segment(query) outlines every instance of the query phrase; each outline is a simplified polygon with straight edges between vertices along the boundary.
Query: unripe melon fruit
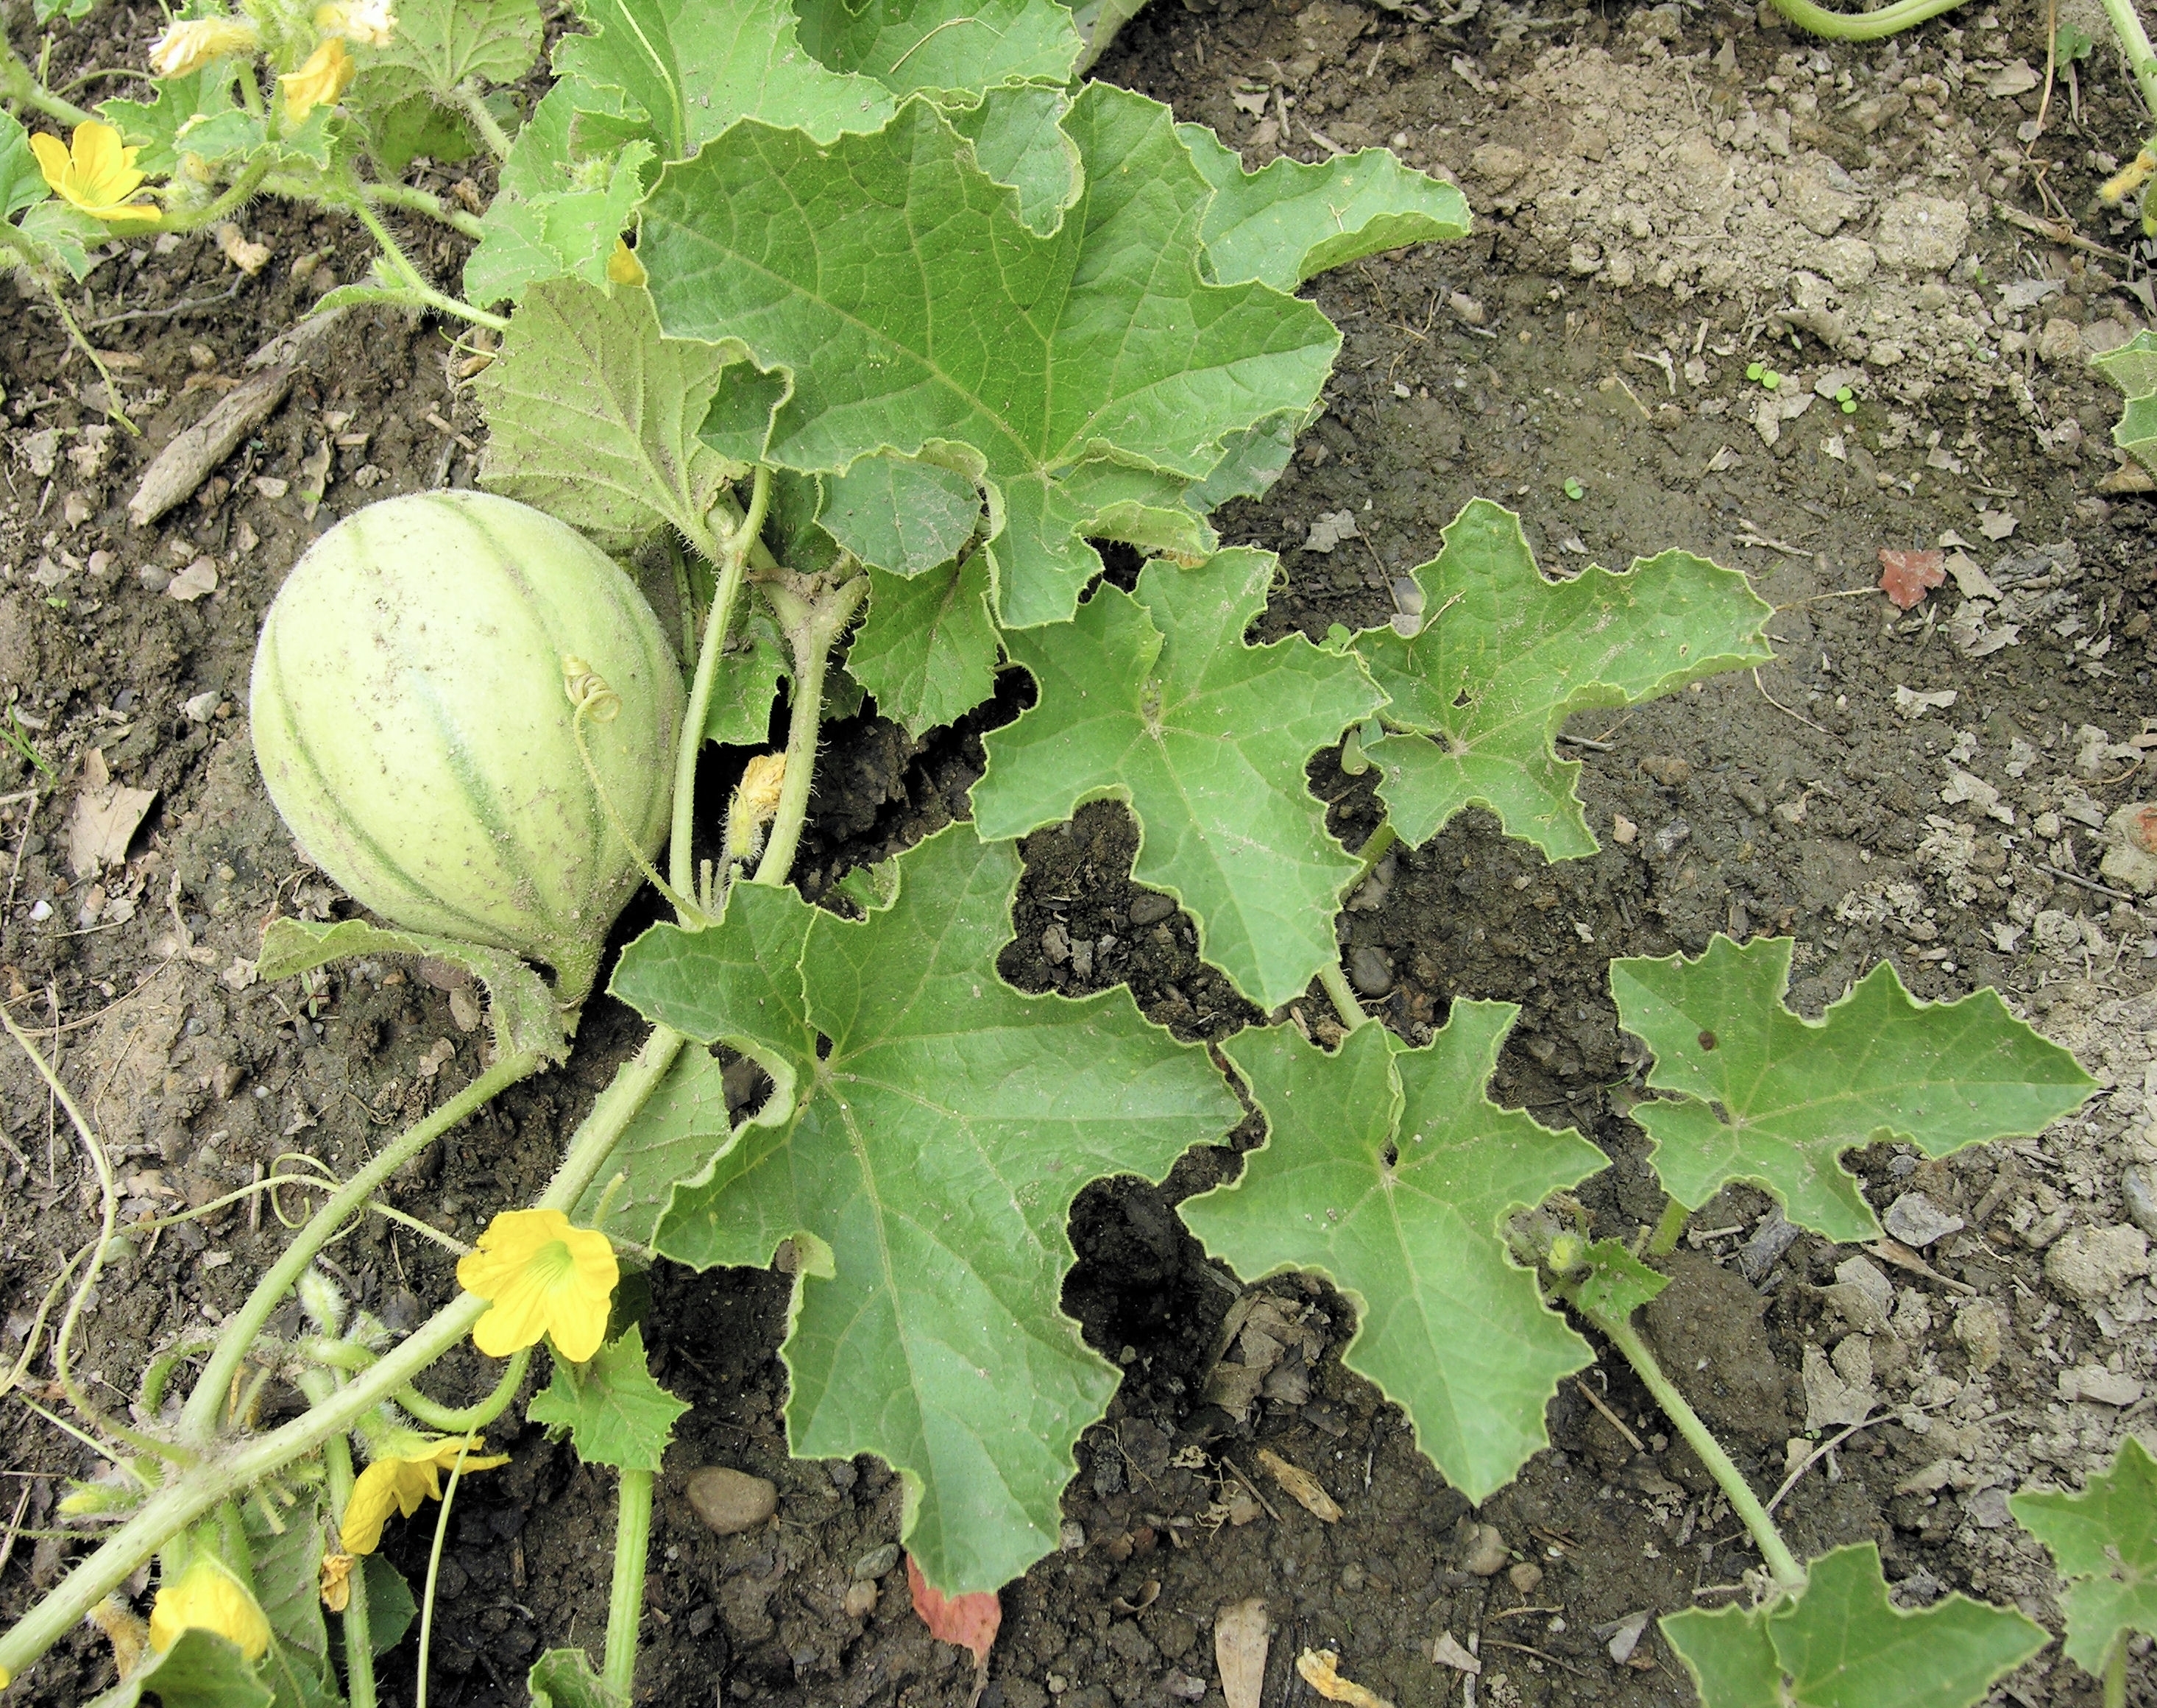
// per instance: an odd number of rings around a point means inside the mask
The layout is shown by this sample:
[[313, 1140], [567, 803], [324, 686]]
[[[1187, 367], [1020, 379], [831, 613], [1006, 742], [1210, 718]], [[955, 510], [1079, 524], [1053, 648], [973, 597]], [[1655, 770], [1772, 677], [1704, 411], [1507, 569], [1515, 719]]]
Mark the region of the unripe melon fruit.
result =
[[584, 732], [595, 770], [639, 853], [653, 855], [666, 839], [675, 744], [685, 702], [681, 672], [647, 602], [615, 563], [568, 526], [531, 507], [481, 491], [442, 491], [389, 499], [353, 514], [323, 535], [292, 569], [264, 620], [250, 688], [254, 746], [270, 797], [306, 855], [367, 908], [404, 929], [508, 949], [553, 967], [563, 1002], [579, 1003], [591, 986], [608, 928], [641, 881], [636, 861], [612, 827], [578, 753], [564, 669], [597, 675], [620, 704], [605, 723], [587, 715]]

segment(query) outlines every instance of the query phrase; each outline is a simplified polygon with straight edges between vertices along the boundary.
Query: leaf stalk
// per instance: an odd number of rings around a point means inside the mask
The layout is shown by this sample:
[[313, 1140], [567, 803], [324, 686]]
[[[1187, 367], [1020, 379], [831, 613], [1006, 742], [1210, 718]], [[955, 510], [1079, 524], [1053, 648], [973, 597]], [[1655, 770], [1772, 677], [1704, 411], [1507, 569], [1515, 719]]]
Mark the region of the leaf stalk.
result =
[[784, 884], [790, 871], [804, 824], [813, 779], [829, 653], [869, 590], [867, 576], [858, 574], [822, 596], [812, 607], [806, 620], [789, 631], [795, 663], [785, 769], [778, 805], [765, 850], [753, 879], [760, 885]]
[[[759, 465], [754, 471], [750, 503], [745, 514], [733, 527], [716, 560], [720, 574], [712, 609], [707, 619], [677, 749], [669, 850], [669, 876], [672, 890], [684, 898], [696, 893], [693, 850], [695, 774], [703, 743], [719, 661], [750, 553], [758, 539], [769, 507], [772, 478], [770, 468]], [[703, 552], [712, 544], [708, 538], [692, 542]], [[682, 923], [696, 929], [693, 908]]]
[[625, 1469], [620, 1471], [617, 1499], [617, 1525], [603, 1666], [603, 1680], [625, 1703], [631, 1700], [651, 1523], [654, 1479], [650, 1470]]

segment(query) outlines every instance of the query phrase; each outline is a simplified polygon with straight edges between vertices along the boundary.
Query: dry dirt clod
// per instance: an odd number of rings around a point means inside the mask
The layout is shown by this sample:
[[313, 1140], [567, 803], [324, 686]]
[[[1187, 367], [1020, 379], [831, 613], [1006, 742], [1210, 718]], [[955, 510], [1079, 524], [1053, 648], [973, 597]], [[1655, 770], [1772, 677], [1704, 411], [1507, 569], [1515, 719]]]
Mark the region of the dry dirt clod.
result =
[[1475, 1526], [1468, 1541], [1462, 1560], [1463, 1569], [1478, 1577], [1492, 1577], [1506, 1566], [1509, 1552], [1502, 1535], [1495, 1525], [1482, 1524]]
[[1215, 1623], [1215, 1657], [1227, 1708], [1259, 1708], [1269, 1639], [1266, 1604], [1262, 1598], [1254, 1597], [1222, 1609]]
[[2073, 1227], [2052, 1244], [2046, 1254], [2045, 1267], [2046, 1278], [2064, 1292], [2084, 1304], [2101, 1303], [2147, 1267], [2149, 1238], [2139, 1227], [2121, 1224], [2093, 1228]]
[[770, 1481], [728, 1468], [709, 1466], [692, 1474], [687, 1486], [687, 1498], [701, 1520], [716, 1534], [727, 1536], [752, 1529], [770, 1519], [777, 1509], [777, 1489]]

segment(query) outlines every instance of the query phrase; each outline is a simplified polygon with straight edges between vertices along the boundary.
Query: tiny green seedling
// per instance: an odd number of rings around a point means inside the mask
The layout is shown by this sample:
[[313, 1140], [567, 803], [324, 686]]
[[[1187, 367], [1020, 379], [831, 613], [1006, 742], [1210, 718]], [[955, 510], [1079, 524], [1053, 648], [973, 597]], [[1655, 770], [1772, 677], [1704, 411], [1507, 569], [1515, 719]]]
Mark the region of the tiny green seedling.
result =
[[49, 779], [57, 776], [55, 767], [39, 752], [32, 743], [15, 707], [8, 707], [7, 723], [0, 728], [0, 741]]
[[1858, 405], [1851, 388], [1846, 385], [1838, 388], [1833, 399], [1845, 414], [1856, 414]]
[[1747, 378], [1759, 384], [1771, 392], [1779, 388], [1783, 381], [1784, 376], [1762, 362], [1755, 361], [1748, 364], [1746, 372]]
[[1568, 498], [1578, 502], [1585, 496], [1585, 487], [1578, 478], [1569, 476], [1563, 481], [1562, 489]]

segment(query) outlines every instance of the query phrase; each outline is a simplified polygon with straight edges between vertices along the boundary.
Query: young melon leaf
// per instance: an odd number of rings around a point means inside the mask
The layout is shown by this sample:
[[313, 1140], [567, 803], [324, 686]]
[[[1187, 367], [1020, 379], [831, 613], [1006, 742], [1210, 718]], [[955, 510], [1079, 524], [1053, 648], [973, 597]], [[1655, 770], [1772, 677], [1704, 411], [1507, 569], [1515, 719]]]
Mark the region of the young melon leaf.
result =
[[991, 615], [992, 548], [981, 548], [961, 563], [909, 580], [872, 568], [868, 614], [853, 638], [847, 658], [847, 670], [876, 699], [879, 713], [900, 723], [911, 736], [953, 721], [992, 694], [998, 651], [997, 633]]
[[28, 132], [13, 114], [0, 110], [0, 219], [12, 220], [16, 213], [46, 198], [49, 193], [28, 139]]
[[[1809, 1563], [1807, 1587], [1794, 1599], [1765, 1611], [1686, 1612], [1663, 1618], [1660, 1626], [1699, 1685], [1706, 1708], [1751, 1708], [1768, 1703], [1787, 1708], [1974, 1708], [1995, 1680], [2035, 1653], [2049, 1639], [2042, 1628], [2020, 1613], [1954, 1594], [1920, 1611], [1903, 1613], [1890, 1603], [1876, 1544], [1870, 1542], [1839, 1548]], [[1758, 1635], [1763, 1627], [1773, 1655], [1763, 1657]]]
[[392, 101], [422, 92], [441, 104], [449, 105], [466, 81], [500, 85], [518, 82], [536, 64], [543, 44], [543, 27], [538, 0], [397, 0], [397, 26], [387, 46], [371, 51], [357, 88]]
[[986, 838], [1014, 837], [1067, 817], [1084, 801], [1114, 797], [1128, 802], [1141, 831], [1136, 880], [1176, 896], [1197, 920], [1201, 952], [1263, 1008], [1291, 999], [1339, 954], [1333, 924], [1341, 889], [1359, 868], [1326, 831], [1323, 805], [1304, 785], [1305, 761], [1381, 702], [1354, 656], [1323, 651], [1297, 634], [1262, 647], [1246, 645], [1243, 633], [1264, 605], [1278, 564], [1272, 554], [1243, 548], [1220, 554], [1199, 572], [1156, 562], [1142, 573], [1135, 597], [1104, 585], [1069, 625], [1006, 635], [1010, 656], [1035, 677], [1041, 697], [1017, 723], [986, 737], [988, 769], [972, 790], [976, 826]]
[[759, 398], [778, 395], [737, 343], [662, 338], [647, 292], [632, 288], [601, 289], [574, 279], [558, 279], [533, 286], [505, 337], [501, 353], [478, 378], [490, 429], [479, 477], [486, 487], [546, 511], [594, 538], [604, 548], [622, 551], [664, 522], [692, 538], [705, 530], [708, 514], [728, 484], [749, 471], [703, 444], [697, 434], [721, 388], [740, 385]]
[[1633, 1116], [1655, 1142], [1655, 1165], [1666, 1190], [1683, 1204], [1697, 1207], [1730, 1180], [1750, 1181], [1776, 1194], [1790, 1219], [1840, 1242], [1877, 1237], [1882, 1230], [1840, 1155], [1881, 1139], [1902, 1139], [1935, 1158], [1985, 1140], [2034, 1134], [2081, 1105], [2098, 1086], [2067, 1052], [2034, 1034], [1989, 988], [1952, 1002], [1918, 1003], [1907, 995], [1892, 965], [1884, 961], [1814, 1023], [1785, 1007], [1793, 939], [1759, 938], [1742, 947], [1719, 933], [1697, 959], [1629, 958], [1613, 961], [1609, 978], [1622, 1027], [1644, 1040], [1655, 1056], [1648, 1085], [1682, 1097], [1637, 1105]]
[[[752, 610], [729, 639], [720, 657], [706, 731], [707, 739], [721, 744], [763, 747], [770, 733], [772, 708], [780, 685], [791, 682], [793, 668], [790, 651], [775, 622], [759, 607]], [[831, 700], [831, 677], [827, 674], [827, 705]]]
[[602, 102], [595, 93], [564, 80], [548, 92], [517, 135], [502, 168], [497, 193], [482, 217], [481, 241], [465, 263], [464, 286], [471, 300], [482, 304], [520, 298], [532, 283], [568, 275], [594, 286], [605, 286], [607, 263], [645, 191], [644, 174], [656, 152], [649, 139], [633, 137], [589, 158], [580, 158], [571, 141], [579, 100]]
[[32, 205], [18, 223], [18, 229], [78, 282], [88, 276], [96, 264], [90, 253], [111, 239], [111, 227], [56, 198]]
[[1629, 1322], [1633, 1313], [1654, 1299], [1668, 1284], [1668, 1278], [1640, 1261], [1619, 1242], [1605, 1239], [1589, 1247], [1585, 1254], [1588, 1272], [1565, 1288], [1566, 1296], [1578, 1302], [1583, 1309], [1623, 1323]]
[[895, 455], [869, 456], [823, 481], [825, 496], [817, 522], [840, 544], [865, 563], [894, 576], [914, 576], [951, 563], [981, 522], [982, 506], [978, 491], [968, 474], [932, 460]]
[[1406, 244], [1457, 239], [1469, 234], [1473, 218], [1459, 188], [1406, 167], [1387, 149], [1366, 149], [1313, 166], [1282, 157], [1254, 174], [1244, 172], [1239, 157], [1204, 126], [1185, 124], [1176, 127], [1197, 169], [1216, 191], [1200, 228], [1213, 277], [1223, 284], [1252, 279], [1290, 291], [1317, 274]]
[[1556, 759], [1552, 743], [1567, 715], [1581, 708], [1623, 706], [1665, 693], [1709, 674], [1770, 661], [1761, 630], [1772, 610], [1753, 594], [1743, 576], [1683, 552], [1665, 552], [1618, 575], [1593, 566], [1571, 582], [1551, 582], [1539, 574], [1515, 514], [1487, 500], [1472, 500], [1444, 530], [1442, 554], [1414, 571], [1430, 615], [1419, 635], [1405, 638], [1389, 627], [1358, 636], [1355, 644], [1391, 702], [1382, 718], [1392, 733], [1365, 749], [1382, 771], [1380, 790], [1398, 835], [1413, 844], [1425, 841], [1464, 807], [1481, 805], [1497, 814], [1508, 834], [1535, 842], [1550, 859], [1585, 857], [1598, 848], [1573, 789], [1580, 765]]
[[270, 1651], [259, 1665], [259, 1673], [275, 1690], [277, 1708], [329, 1708], [342, 1702], [332, 1658], [330, 1636], [319, 1592], [319, 1575], [326, 1546], [320, 1503], [310, 1496], [281, 1514], [281, 1531], [271, 1531], [255, 1505], [242, 1509], [250, 1548], [252, 1587], [273, 1635]]
[[161, 1654], [153, 1653], [144, 1665], [87, 1705], [85, 1708], [134, 1708], [151, 1699], [167, 1708], [273, 1708], [278, 1698], [237, 1646], [224, 1637], [202, 1628], [188, 1628]]
[[799, 41], [823, 66], [873, 79], [896, 96], [919, 90], [972, 90], [998, 84], [1037, 80], [1060, 86], [1070, 81], [1082, 45], [1069, 11], [1054, 0], [882, 0], [867, 6], [847, 0], [798, 0]]
[[263, 119], [246, 114], [238, 103], [236, 89], [239, 65], [234, 59], [219, 59], [182, 75], [156, 80], [152, 100], [146, 103], [116, 97], [99, 104], [98, 115], [120, 131], [124, 143], [137, 150], [134, 166], [150, 177], [165, 177], [177, 170], [182, 149], [177, 139], [183, 128], [188, 132], [185, 152], [196, 153], [210, 164], [260, 141], [267, 133]]
[[2092, 358], [2091, 363], [2118, 388], [2125, 399], [2124, 411], [2113, 434], [2114, 442], [2148, 467], [2157, 470], [2157, 333], [2144, 329], [2120, 347]]
[[[1073, 1199], [1089, 1180], [1120, 1172], [1160, 1178], [1180, 1152], [1233, 1126], [1241, 1110], [1201, 1053], [1144, 1021], [1122, 988], [1079, 1001], [1016, 993], [995, 972], [1021, 865], [1009, 844], [984, 844], [961, 822], [898, 857], [899, 889], [890, 908], [854, 923], [792, 902], [806, 945], [761, 956], [738, 908], [757, 887], [737, 884], [722, 924], [694, 934], [658, 926], [625, 950], [614, 990], [649, 1017], [707, 1039], [721, 1033], [799, 1065], [802, 1104], [782, 1127], [748, 1129], [703, 1185], [680, 1189], [655, 1242], [664, 1256], [696, 1266], [767, 1263], [779, 1242], [792, 1237], [800, 1258], [797, 1301], [782, 1353], [790, 1373], [789, 1447], [805, 1458], [876, 1452], [909, 1480], [904, 1539], [930, 1582], [949, 1595], [996, 1588], [1054, 1549], [1077, 1436], [1100, 1415], [1118, 1381], [1114, 1367], [1086, 1347], [1058, 1299], [1074, 1258], [1065, 1228]], [[792, 977], [798, 1011], [780, 999]]]
[[675, 1421], [691, 1408], [659, 1385], [650, 1374], [641, 1328], [634, 1325], [582, 1366], [556, 1358], [550, 1385], [532, 1398], [526, 1411], [528, 1421], [568, 1431], [579, 1460], [628, 1470], [658, 1472]]
[[2064, 1603], [2068, 1621], [2065, 1654], [2093, 1675], [2102, 1675], [2113, 1646], [2134, 1631], [2157, 1636], [2157, 1464], [2136, 1436], [2125, 1436], [2108, 1469], [2088, 1478], [2081, 1495], [2037, 1491], [2010, 1496], [2009, 1507], [2018, 1521], [2047, 1546], [2069, 1586]]
[[442, 166], [469, 159], [478, 150], [464, 116], [438, 105], [431, 95], [420, 92], [393, 102], [372, 102], [356, 107], [347, 102], [347, 111], [363, 129], [365, 151], [373, 157], [377, 171], [389, 177], [403, 173], [414, 157], [425, 154]]
[[533, 1052], [552, 1062], [566, 1059], [569, 1047], [559, 1006], [541, 977], [512, 952], [454, 939], [376, 927], [359, 919], [314, 923], [280, 917], [265, 926], [256, 968], [259, 978], [274, 981], [352, 956], [386, 954], [432, 957], [464, 969], [485, 983], [490, 996], [489, 1016], [497, 1053]]
[[580, 0], [578, 10], [592, 33], [563, 38], [553, 52], [556, 76], [597, 89], [621, 90], [628, 106], [589, 103], [594, 110], [634, 117], [663, 161], [682, 161], [746, 116], [804, 132], [821, 145], [845, 132], [878, 130], [893, 110], [890, 95], [875, 80], [827, 69], [801, 47], [791, 0], [740, 0], [720, 8], [700, 0]]
[[1053, 236], [1040, 237], [1024, 224], [1017, 196], [982, 174], [969, 143], [925, 100], [910, 100], [883, 132], [818, 147], [800, 133], [745, 122], [662, 177], [645, 208], [640, 250], [662, 327], [671, 336], [742, 338], [761, 368], [787, 369], [796, 388], [775, 417], [770, 460], [801, 470], [838, 470], [882, 450], [914, 455], [931, 440], [967, 445], [981, 454], [1001, 507], [1000, 617], [1008, 627], [1066, 620], [1101, 561], [1085, 538], [1122, 538], [1130, 486], [1078, 479], [1110, 466], [1146, 481], [1156, 511], [1220, 464], [1231, 438], [1257, 422], [1313, 406], [1339, 341], [1316, 309], [1258, 284], [1216, 287], [1201, 280], [1197, 226], [1211, 194], [1160, 105], [1106, 85], [1091, 84], [1063, 121], [1086, 168], [1084, 190]]
[[1483, 1092], [1516, 1006], [1461, 1000], [1427, 1048], [1411, 1051], [1377, 1025], [1358, 1028], [1329, 1057], [1287, 1028], [1245, 1030], [1223, 1045], [1269, 1121], [1269, 1136], [1236, 1182], [1184, 1203], [1181, 1216], [1207, 1250], [1251, 1279], [1287, 1268], [1321, 1270], [1356, 1302], [1359, 1329], [1343, 1360], [1403, 1407], [1423, 1452], [1470, 1500], [1480, 1502], [1547, 1443], [1543, 1412], [1561, 1377], [1593, 1361], [1589, 1347], [1542, 1302], [1535, 1275], [1511, 1262], [1501, 1231], [1506, 1215], [1600, 1170], [1607, 1159], [1574, 1132], [1547, 1129], [1524, 1114], [1497, 1109]]
[[625, 1699], [609, 1688], [592, 1667], [589, 1656], [580, 1648], [546, 1650], [528, 1670], [528, 1686], [532, 1708], [628, 1708]]

